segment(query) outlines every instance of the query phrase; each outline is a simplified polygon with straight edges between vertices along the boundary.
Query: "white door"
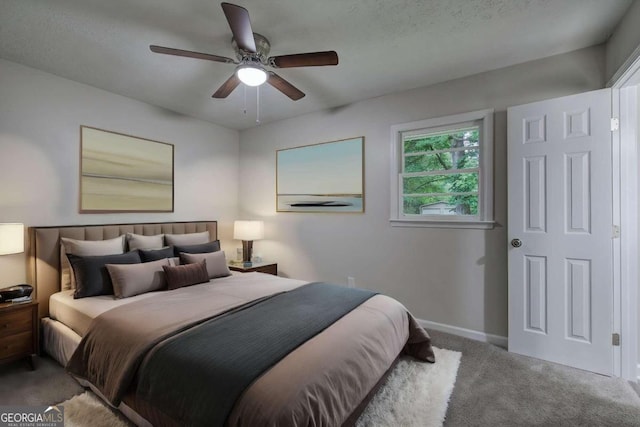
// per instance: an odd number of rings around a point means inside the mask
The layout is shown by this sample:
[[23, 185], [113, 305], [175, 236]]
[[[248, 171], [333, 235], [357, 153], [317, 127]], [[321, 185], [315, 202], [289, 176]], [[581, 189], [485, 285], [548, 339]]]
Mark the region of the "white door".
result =
[[612, 241], [611, 89], [591, 92], [508, 108], [508, 191], [509, 297], [509, 351], [608, 375], [613, 373], [612, 323], [613, 305]]

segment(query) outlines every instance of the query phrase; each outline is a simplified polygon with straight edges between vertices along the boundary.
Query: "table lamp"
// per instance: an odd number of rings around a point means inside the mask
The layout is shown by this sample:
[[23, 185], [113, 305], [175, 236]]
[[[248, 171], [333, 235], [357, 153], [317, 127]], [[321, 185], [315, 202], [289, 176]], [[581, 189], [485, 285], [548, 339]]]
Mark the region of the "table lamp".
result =
[[24, 225], [19, 223], [0, 223], [0, 255], [4, 255], [15, 254], [24, 252]]
[[263, 221], [234, 221], [234, 239], [242, 240], [243, 246], [243, 265], [248, 268], [252, 265], [251, 261], [252, 255], [252, 245], [254, 240], [258, 240], [264, 238], [264, 225]]

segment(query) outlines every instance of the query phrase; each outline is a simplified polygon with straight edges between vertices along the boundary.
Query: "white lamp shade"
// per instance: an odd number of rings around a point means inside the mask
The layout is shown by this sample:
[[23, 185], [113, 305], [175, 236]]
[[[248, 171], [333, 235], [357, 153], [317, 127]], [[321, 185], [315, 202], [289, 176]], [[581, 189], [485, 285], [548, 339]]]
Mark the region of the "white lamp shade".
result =
[[259, 86], [264, 83], [267, 79], [267, 75], [265, 71], [261, 68], [252, 66], [239, 66], [236, 72], [238, 78], [245, 84], [249, 86]]
[[234, 221], [234, 239], [246, 241], [250, 241], [262, 239], [264, 236], [264, 225], [263, 221]]
[[24, 225], [17, 223], [2, 223], [0, 226], [0, 255], [4, 255], [20, 253], [24, 252]]

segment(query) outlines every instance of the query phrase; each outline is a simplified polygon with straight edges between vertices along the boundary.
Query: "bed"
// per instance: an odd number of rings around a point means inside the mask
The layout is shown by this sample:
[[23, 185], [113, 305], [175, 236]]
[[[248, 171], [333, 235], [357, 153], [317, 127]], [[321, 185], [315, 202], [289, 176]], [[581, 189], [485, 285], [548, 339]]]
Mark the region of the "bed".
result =
[[[257, 273], [236, 273], [201, 284], [168, 291], [151, 291], [120, 300], [108, 294], [74, 300], [72, 290], [60, 289], [64, 278], [60, 238], [95, 241], [108, 240], [129, 233], [144, 235], [209, 233], [211, 240], [217, 239], [217, 223], [213, 221], [172, 223], [104, 225], [69, 227], [38, 227], [30, 229], [30, 278], [35, 287], [35, 297], [39, 302], [42, 321], [42, 347], [46, 352], [76, 375], [80, 381], [138, 425], [204, 425], [222, 415], [214, 424], [234, 426], [273, 425], [352, 425], [402, 353], [409, 354], [421, 360], [434, 362], [429, 336], [399, 302], [382, 295], [354, 295], [343, 288]], [[235, 327], [245, 331], [238, 337], [249, 336], [256, 330], [255, 322], [271, 324], [276, 334], [287, 333], [271, 346], [275, 352], [289, 345], [288, 339], [301, 341], [272, 362], [267, 359], [256, 377], [238, 378], [237, 383], [226, 375], [235, 370], [252, 371], [253, 365], [241, 369], [223, 368], [229, 390], [245, 381], [247, 386], [241, 388], [223, 412], [226, 388], [198, 378], [219, 378], [198, 365], [203, 358], [231, 358], [224, 351], [242, 355], [245, 343], [217, 346], [210, 336], [218, 337], [222, 329], [233, 335]], [[299, 323], [308, 313], [287, 313], [288, 308], [307, 298], [323, 302], [314, 292], [331, 292], [339, 300], [354, 298], [353, 306], [314, 332], [312, 322]], [[318, 319], [334, 305], [327, 299], [326, 308], [318, 308]], [[273, 317], [266, 322], [255, 313], [261, 310]], [[183, 418], [202, 410], [200, 418]], [[140, 337], [158, 336], [142, 344]], [[306, 328], [308, 337], [294, 337]], [[164, 333], [166, 324], [174, 328], [168, 335]], [[178, 349], [178, 354], [169, 355], [170, 348]], [[290, 326], [285, 319], [296, 319]]]

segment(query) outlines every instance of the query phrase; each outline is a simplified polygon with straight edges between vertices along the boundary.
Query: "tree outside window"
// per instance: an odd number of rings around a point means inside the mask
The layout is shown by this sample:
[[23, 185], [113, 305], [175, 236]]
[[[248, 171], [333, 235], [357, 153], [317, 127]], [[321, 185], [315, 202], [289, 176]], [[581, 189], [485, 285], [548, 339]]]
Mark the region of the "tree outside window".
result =
[[454, 129], [442, 132], [421, 134], [414, 132], [402, 138], [403, 169], [402, 174], [403, 200], [403, 214], [408, 215], [429, 215], [435, 212], [446, 215], [478, 215], [478, 200], [480, 163], [479, 128], [475, 126], [464, 128]]

